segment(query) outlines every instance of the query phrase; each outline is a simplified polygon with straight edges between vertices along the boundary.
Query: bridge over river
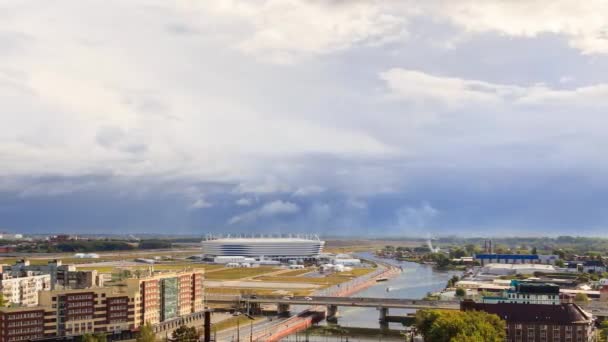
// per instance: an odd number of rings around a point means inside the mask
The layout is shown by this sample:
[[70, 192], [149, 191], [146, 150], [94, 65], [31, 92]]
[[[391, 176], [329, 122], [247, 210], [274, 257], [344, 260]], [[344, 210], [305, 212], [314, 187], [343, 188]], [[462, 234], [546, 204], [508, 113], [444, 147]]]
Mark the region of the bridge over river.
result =
[[[234, 296], [215, 296], [206, 299], [208, 304], [232, 304], [240, 308], [247, 310], [258, 308], [262, 304], [273, 304], [277, 305], [277, 314], [284, 315], [289, 313], [291, 305], [323, 306], [327, 307], [327, 320], [335, 319], [338, 307], [342, 306], [351, 307], [370, 307], [377, 308], [380, 312], [380, 322], [385, 321], [388, 315], [388, 309], [435, 309], [456, 310], [460, 310], [460, 301], [456, 300], [430, 300], [395, 298], [346, 297], [318, 296], [312, 296], [308, 297], [300, 296], [289, 297], [265, 296], [252, 296], [248, 297]], [[586, 303], [580, 303], [580, 307], [598, 317], [604, 318], [608, 316], [608, 303], [604, 302], [591, 301]]]

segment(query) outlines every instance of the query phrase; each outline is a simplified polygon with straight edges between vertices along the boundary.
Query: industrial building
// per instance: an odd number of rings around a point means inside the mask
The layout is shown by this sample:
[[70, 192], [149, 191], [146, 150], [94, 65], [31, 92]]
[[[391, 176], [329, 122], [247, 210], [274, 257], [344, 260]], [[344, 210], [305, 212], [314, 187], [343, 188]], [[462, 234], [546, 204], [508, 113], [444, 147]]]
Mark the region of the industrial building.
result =
[[201, 242], [202, 250], [203, 255], [208, 258], [214, 258], [223, 256], [246, 257], [262, 259], [285, 260], [301, 259], [303, 260], [315, 258], [322, 252], [325, 242], [315, 236], [299, 237], [234, 237], [228, 236], [226, 237], [209, 237]]
[[488, 263], [517, 264], [549, 264], [554, 265], [559, 258], [557, 255], [548, 255], [526, 254], [499, 254], [490, 253], [486, 254], [476, 254], [474, 259], [479, 262], [482, 266]]

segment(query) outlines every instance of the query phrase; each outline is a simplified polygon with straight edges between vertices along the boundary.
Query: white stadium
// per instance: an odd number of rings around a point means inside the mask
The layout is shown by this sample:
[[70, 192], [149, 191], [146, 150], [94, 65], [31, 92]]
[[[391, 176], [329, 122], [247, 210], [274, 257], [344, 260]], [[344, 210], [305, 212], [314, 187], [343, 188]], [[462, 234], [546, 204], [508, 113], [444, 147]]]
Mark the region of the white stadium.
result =
[[252, 257], [274, 259], [305, 259], [317, 257], [322, 252], [325, 242], [320, 240], [317, 236], [262, 237], [225, 236], [227, 237], [208, 237], [201, 242], [202, 248], [202, 254], [208, 257], [231, 256]]

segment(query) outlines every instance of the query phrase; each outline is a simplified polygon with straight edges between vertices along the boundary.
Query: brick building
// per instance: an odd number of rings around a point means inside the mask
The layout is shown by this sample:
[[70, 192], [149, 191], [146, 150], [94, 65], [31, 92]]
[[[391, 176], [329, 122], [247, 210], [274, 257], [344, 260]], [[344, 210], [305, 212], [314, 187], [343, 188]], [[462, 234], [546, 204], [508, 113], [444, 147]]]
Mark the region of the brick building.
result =
[[577, 305], [572, 303], [566, 303], [553, 305], [539, 304], [497, 303], [498, 304], [478, 303], [471, 301], [462, 301], [460, 310], [475, 310], [497, 315], [507, 323], [506, 342], [588, 342], [595, 341], [595, 332], [594, 321], [591, 314], [584, 311]]
[[134, 330], [134, 298], [118, 287], [83, 290], [56, 290], [40, 294], [40, 304], [53, 311], [56, 317], [55, 324], [57, 336], [70, 336], [101, 332], [109, 333]]
[[140, 326], [148, 322], [154, 324], [203, 310], [204, 308], [203, 275], [203, 271], [191, 271], [193, 272], [170, 273], [163, 273], [144, 278], [136, 278], [125, 280], [129, 291], [136, 293], [135, 298], [135, 323], [136, 327]]
[[56, 319], [53, 312], [40, 307], [34, 308], [14, 307], [16, 308], [3, 308], [0, 312], [0, 342], [10, 342], [25, 341], [47, 337], [51, 337], [56, 335], [56, 331], [53, 323]]

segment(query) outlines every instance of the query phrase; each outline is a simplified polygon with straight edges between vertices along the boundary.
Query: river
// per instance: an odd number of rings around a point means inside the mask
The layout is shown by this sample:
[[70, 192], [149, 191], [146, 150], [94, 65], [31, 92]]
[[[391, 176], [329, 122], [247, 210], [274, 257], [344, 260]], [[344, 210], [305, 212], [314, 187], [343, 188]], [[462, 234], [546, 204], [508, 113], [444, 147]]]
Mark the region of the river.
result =
[[[390, 259], [379, 259], [369, 252], [356, 254], [357, 257], [369, 260], [377, 260], [399, 266], [404, 270], [396, 277], [385, 282], [380, 282], [373, 286], [354, 295], [356, 297], [395, 298], [400, 298], [421, 299], [429, 292], [436, 292], [441, 290], [445, 287], [448, 280], [454, 275], [462, 275], [461, 271], [437, 271], [432, 266], [410, 262], [403, 262]], [[377, 309], [372, 308], [340, 307], [338, 315], [338, 325], [348, 327], [379, 328], [378, 320], [379, 316]], [[410, 309], [390, 309], [390, 315], [402, 315], [414, 311]], [[311, 337], [308, 341], [333, 341], [333, 338], [319, 337]], [[403, 326], [399, 323], [390, 323], [389, 329], [402, 330]], [[372, 339], [352, 339], [350, 341], [372, 341]], [[291, 336], [283, 341], [295, 341], [294, 337]], [[391, 291], [386, 291], [388, 287]], [[319, 324], [327, 324], [323, 322]]]
[[[445, 287], [448, 280], [454, 275], [461, 275], [462, 272], [456, 271], [437, 271], [432, 266], [410, 262], [404, 262], [388, 259], [378, 259], [371, 253], [360, 253], [356, 256], [368, 260], [380, 260], [386, 263], [390, 263], [402, 267], [403, 271], [396, 277], [385, 282], [381, 282], [365, 290], [358, 293], [353, 296], [360, 297], [391, 298], [400, 298], [421, 299], [429, 292], [436, 292], [441, 290]], [[338, 321], [341, 326], [373, 328], [378, 328], [378, 310], [373, 308], [341, 307], [339, 310]], [[404, 314], [414, 311], [406, 309], [391, 309], [390, 315]], [[402, 325], [398, 323], [390, 323], [390, 329], [403, 329]]]

